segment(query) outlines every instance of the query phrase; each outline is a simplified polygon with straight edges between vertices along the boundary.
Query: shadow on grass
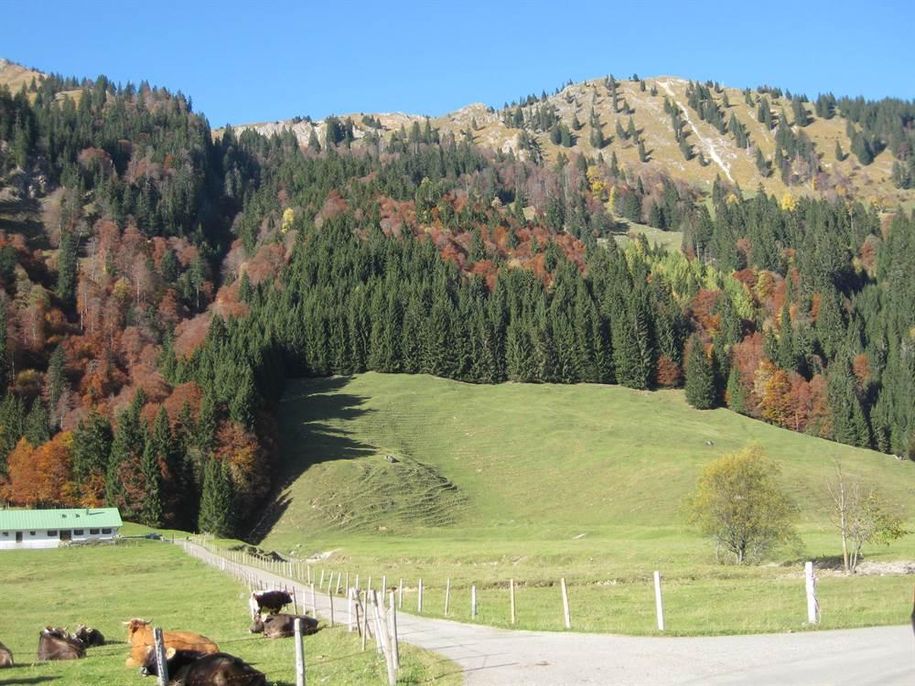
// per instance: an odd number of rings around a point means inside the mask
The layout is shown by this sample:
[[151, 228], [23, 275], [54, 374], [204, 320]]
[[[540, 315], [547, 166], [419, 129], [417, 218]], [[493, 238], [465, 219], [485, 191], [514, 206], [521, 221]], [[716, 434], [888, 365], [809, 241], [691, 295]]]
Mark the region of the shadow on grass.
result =
[[[15, 677], [8, 679], [0, 678], [0, 686], [6, 686], [36, 684], [51, 682], [59, 678], [55, 676], [37, 676], [33, 677], [29, 677], [19, 678]], [[5, 670], [3, 676], [10, 674]], [[15, 666], [11, 668], [11, 670], [16, 670]]]
[[366, 397], [341, 392], [351, 381], [351, 377], [335, 376], [336, 377], [300, 379], [291, 381], [282, 402], [283, 408], [280, 413], [280, 438], [279, 453], [282, 457], [277, 465], [273, 494], [265, 511], [252, 528], [247, 540], [258, 545], [287, 511], [291, 499], [282, 492], [313, 465], [334, 460], [350, 460], [376, 453], [375, 447], [353, 439], [347, 431], [332, 426], [327, 422], [341, 420], [352, 420], [369, 412], [363, 407]]

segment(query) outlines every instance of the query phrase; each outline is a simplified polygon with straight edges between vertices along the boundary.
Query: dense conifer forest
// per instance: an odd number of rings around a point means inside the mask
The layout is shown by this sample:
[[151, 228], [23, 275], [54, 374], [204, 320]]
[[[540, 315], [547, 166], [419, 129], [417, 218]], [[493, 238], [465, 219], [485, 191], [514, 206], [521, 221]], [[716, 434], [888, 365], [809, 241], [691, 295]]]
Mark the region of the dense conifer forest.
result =
[[[373, 140], [354, 145], [351, 119], [328, 122], [326, 138], [301, 146], [289, 131], [270, 136], [227, 129], [217, 138], [187, 98], [161, 89], [50, 76], [15, 94], [0, 88], [0, 310], [6, 334], [0, 337], [0, 489], [5, 500], [21, 505], [116, 504], [128, 520], [221, 533], [244, 532], [273, 485], [271, 475], [277, 437], [272, 417], [287, 377], [365, 372], [425, 373], [472, 382], [614, 383], [637, 389], [681, 387], [696, 408], [724, 407], [793, 430], [915, 459], [915, 218], [901, 210], [882, 212], [852, 199], [749, 196], [720, 179], [708, 195], [653, 170], [621, 168], [617, 160], [571, 154], [548, 163], [484, 149], [429, 125], [379, 132]], [[858, 133], [858, 156], [893, 147], [898, 185], [911, 184], [911, 103], [819, 98], [816, 114], [845, 117]], [[663, 251], [638, 238], [616, 245], [619, 217], [684, 231], [681, 252]], [[704, 86], [695, 86], [689, 104], [723, 132], [746, 137], [739, 123], [727, 122]], [[802, 130], [776, 133], [783, 160], [809, 154]], [[578, 135], [542, 109], [536, 125], [562, 141]], [[678, 111], [668, 109], [675, 132], [681, 128]], [[591, 140], [597, 150], [603, 141], [599, 125]]]

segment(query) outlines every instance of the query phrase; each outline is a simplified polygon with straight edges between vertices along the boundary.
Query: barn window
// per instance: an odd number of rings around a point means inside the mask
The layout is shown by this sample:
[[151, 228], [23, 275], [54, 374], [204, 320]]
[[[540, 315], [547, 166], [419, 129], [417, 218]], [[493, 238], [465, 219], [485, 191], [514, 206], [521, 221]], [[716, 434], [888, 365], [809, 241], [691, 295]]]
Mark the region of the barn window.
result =
[[103, 534], [111, 534], [112, 532], [113, 531], [109, 528], [103, 528], [102, 531]]
[[76, 529], [78, 530], [74, 530], [73, 534], [77, 536], [81, 536], [84, 535], [84, 530], [80, 529]]
[[9, 532], [7, 531], [3, 531], [5, 532], [2, 532], [4, 537], [8, 537], [9, 536]]
[[89, 531], [90, 535], [98, 535], [99, 533], [99, 529], [90, 529]]
[[57, 535], [57, 531], [55, 530], [48, 530], [47, 533], [48, 536], [55, 536]]
[[31, 536], [35, 536], [36, 535], [36, 531], [29, 531], [29, 535]]

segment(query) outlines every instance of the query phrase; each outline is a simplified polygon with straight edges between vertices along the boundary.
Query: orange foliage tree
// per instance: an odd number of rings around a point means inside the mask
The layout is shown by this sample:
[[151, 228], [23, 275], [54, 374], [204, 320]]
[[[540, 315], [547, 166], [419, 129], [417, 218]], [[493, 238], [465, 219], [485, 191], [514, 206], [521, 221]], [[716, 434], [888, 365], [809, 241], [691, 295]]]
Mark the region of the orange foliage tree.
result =
[[7, 496], [15, 504], [29, 506], [58, 506], [69, 505], [75, 502], [76, 489], [72, 481], [71, 460], [72, 434], [66, 431], [56, 434], [51, 440], [34, 449], [25, 438], [21, 439], [8, 458], [9, 482]]

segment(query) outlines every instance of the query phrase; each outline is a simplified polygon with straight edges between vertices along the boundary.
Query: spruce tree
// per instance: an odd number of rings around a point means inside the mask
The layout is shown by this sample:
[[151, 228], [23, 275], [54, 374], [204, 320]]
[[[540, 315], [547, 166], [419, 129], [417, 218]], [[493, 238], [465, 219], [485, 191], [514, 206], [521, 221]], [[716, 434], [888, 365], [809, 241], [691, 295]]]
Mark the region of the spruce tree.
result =
[[72, 455], [72, 469], [75, 481], [78, 487], [92, 475], [104, 476], [107, 470], [112, 441], [112, 434], [110, 421], [93, 409], [88, 416], [79, 423], [73, 434]]
[[835, 148], [835, 155], [836, 159], [840, 162], [845, 160], [846, 156], [842, 148], [839, 140], [837, 138]]
[[50, 356], [46, 378], [46, 393], [48, 400], [50, 421], [50, 425], [55, 428], [59, 425], [61, 417], [58, 416], [58, 404], [63, 392], [66, 381], [64, 374], [64, 352], [62, 346], [57, 346], [54, 351]]
[[233, 527], [232, 485], [226, 467], [217, 459], [211, 457], [207, 459], [204, 473], [203, 488], [200, 501], [200, 508], [198, 522], [198, 531], [220, 537], [226, 537], [232, 533]]
[[41, 399], [37, 398], [33, 402], [31, 409], [25, 419], [24, 430], [24, 436], [32, 445], [36, 447], [50, 440], [49, 417], [47, 409]]
[[857, 133], [852, 137], [851, 150], [856, 156], [861, 164], [866, 166], [872, 163], [874, 157], [871, 146], [866, 137], [862, 133]]
[[163, 511], [161, 493], [162, 489], [161, 476], [156, 452], [152, 441], [148, 441], [144, 448], [141, 464], [141, 468], [144, 482], [144, 490], [139, 512], [139, 519], [141, 523], [151, 527], [161, 527]]
[[649, 161], [649, 156], [645, 148], [643, 140], [638, 140], [638, 152], [639, 158], [641, 162], [645, 163]]
[[705, 351], [705, 345], [699, 337], [694, 335], [690, 342], [690, 350], [687, 360], [685, 382], [685, 395], [688, 403], [698, 409], [711, 409], [717, 405], [717, 393], [713, 362], [708, 357]]

